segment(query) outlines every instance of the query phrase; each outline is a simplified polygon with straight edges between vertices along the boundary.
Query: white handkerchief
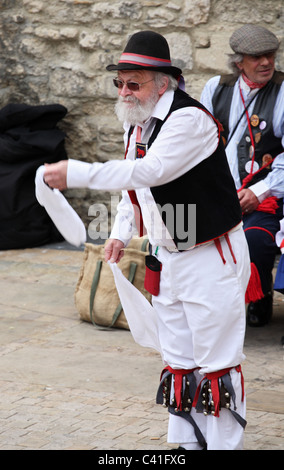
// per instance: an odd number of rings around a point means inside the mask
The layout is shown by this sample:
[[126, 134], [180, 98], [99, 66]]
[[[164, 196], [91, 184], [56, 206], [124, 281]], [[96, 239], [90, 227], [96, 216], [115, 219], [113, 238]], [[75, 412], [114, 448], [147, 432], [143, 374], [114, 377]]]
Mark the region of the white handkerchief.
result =
[[56, 189], [51, 189], [44, 181], [44, 174], [45, 170], [44, 166], [40, 166], [36, 172], [35, 183], [35, 193], [39, 204], [43, 206], [53, 222], [66, 241], [75, 246], [79, 246], [86, 242], [86, 231], [83, 222], [75, 211], [70, 205], [66, 199], [60, 191]]
[[280, 230], [276, 233], [275, 238], [276, 243], [279, 248], [280, 246], [281, 253], [284, 254], [284, 248], [283, 244], [284, 240], [284, 218], [280, 220]]
[[139, 290], [125, 277], [117, 265], [117, 264], [108, 262], [113, 273], [116, 286], [120, 299], [130, 330], [135, 341], [142, 346], [152, 348], [159, 352], [162, 355], [158, 334], [156, 311]]

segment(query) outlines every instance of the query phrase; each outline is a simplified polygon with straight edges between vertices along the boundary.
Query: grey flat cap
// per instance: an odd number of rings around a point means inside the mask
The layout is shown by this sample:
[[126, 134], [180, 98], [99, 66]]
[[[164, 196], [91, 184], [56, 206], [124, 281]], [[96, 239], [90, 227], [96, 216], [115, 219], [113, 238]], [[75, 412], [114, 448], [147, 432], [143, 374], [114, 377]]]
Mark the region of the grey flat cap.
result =
[[254, 55], [259, 55], [271, 52], [275, 52], [279, 47], [279, 41], [275, 35], [270, 31], [263, 27], [258, 25], [248, 24], [243, 26], [234, 32], [231, 37], [229, 43], [234, 52], [243, 54]]

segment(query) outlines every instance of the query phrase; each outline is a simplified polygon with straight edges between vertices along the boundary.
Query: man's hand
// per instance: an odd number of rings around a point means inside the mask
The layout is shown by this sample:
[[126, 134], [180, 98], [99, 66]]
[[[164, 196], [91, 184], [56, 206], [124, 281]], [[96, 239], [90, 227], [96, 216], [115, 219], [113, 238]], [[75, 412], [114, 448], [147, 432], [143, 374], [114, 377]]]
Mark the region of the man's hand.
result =
[[259, 204], [259, 200], [258, 199], [253, 192], [249, 189], [242, 189], [238, 194], [241, 207], [243, 213], [249, 213], [253, 212], [257, 208]]
[[123, 247], [124, 249], [124, 243], [117, 239], [109, 239], [105, 247], [105, 260], [106, 262], [110, 260], [111, 263], [118, 263], [123, 256], [124, 254]]
[[67, 188], [67, 174], [68, 160], [62, 160], [62, 161], [52, 164], [45, 164], [45, 168], [44, 179], [45, 182], [49, 187], [54, 188], [61, 190], [63, 190]]

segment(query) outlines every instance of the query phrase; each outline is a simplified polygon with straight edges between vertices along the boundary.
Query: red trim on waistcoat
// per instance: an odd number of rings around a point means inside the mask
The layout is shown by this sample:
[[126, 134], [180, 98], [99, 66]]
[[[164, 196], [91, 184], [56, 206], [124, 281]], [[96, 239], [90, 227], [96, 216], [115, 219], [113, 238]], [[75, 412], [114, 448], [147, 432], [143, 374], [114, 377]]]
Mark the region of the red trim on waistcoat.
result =
[[[142, 213], [140, 205], [138, 201], [137, 196], [135, 190], [128, 190], [128, 194], [134, 209], [134, 214], [136, 226], [140, 237], [142, 237], [146, 232], [143, 222]], [[132, 131], [132, 132], [128, 139], [127, 147], [126, 148], [124, 159], [126, 159], [127, 154], [129, 149], [130, 139], [133, 133], [134, 129], [134, 127]]]

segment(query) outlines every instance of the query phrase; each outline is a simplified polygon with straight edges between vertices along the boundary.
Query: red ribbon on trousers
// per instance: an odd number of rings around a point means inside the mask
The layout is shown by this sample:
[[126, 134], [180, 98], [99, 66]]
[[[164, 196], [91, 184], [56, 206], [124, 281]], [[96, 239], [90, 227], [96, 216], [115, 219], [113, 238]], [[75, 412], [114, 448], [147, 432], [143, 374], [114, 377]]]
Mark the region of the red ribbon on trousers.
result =
[[[214, 403], [215, 409], [215, 415], [213, 416], [219, 417], [220, 405], [219, 382], [219, 378], [229, 373], [232, 368], [227, 368], [222, 370], [210, 373], [206, 373], [204, 377], [200, 382], [197, 388], [193, 404], [194, 408], [197, 403], [201, 388], [201, 385], [204, 380], [207, 379], [211, 381], [211, 385], [212, 399]], [[242, 402], [244, 399], [244, 381], [242, 372], [240, 364], [234, 368], [241, 374], [242, 396]]]
[[172, 373], [175, 377], [174, 382], [174, 390], [175, 398], [178, 410], [182, 411], [182, 387], [183, 377], [184, 375], [192, 373], [197, 368], [193, 369], [173, 369], [169, 366], [168, 366], [163, 369], [163, 370], [161, 374], [161, 378], [166, 370], [167, 370]]

